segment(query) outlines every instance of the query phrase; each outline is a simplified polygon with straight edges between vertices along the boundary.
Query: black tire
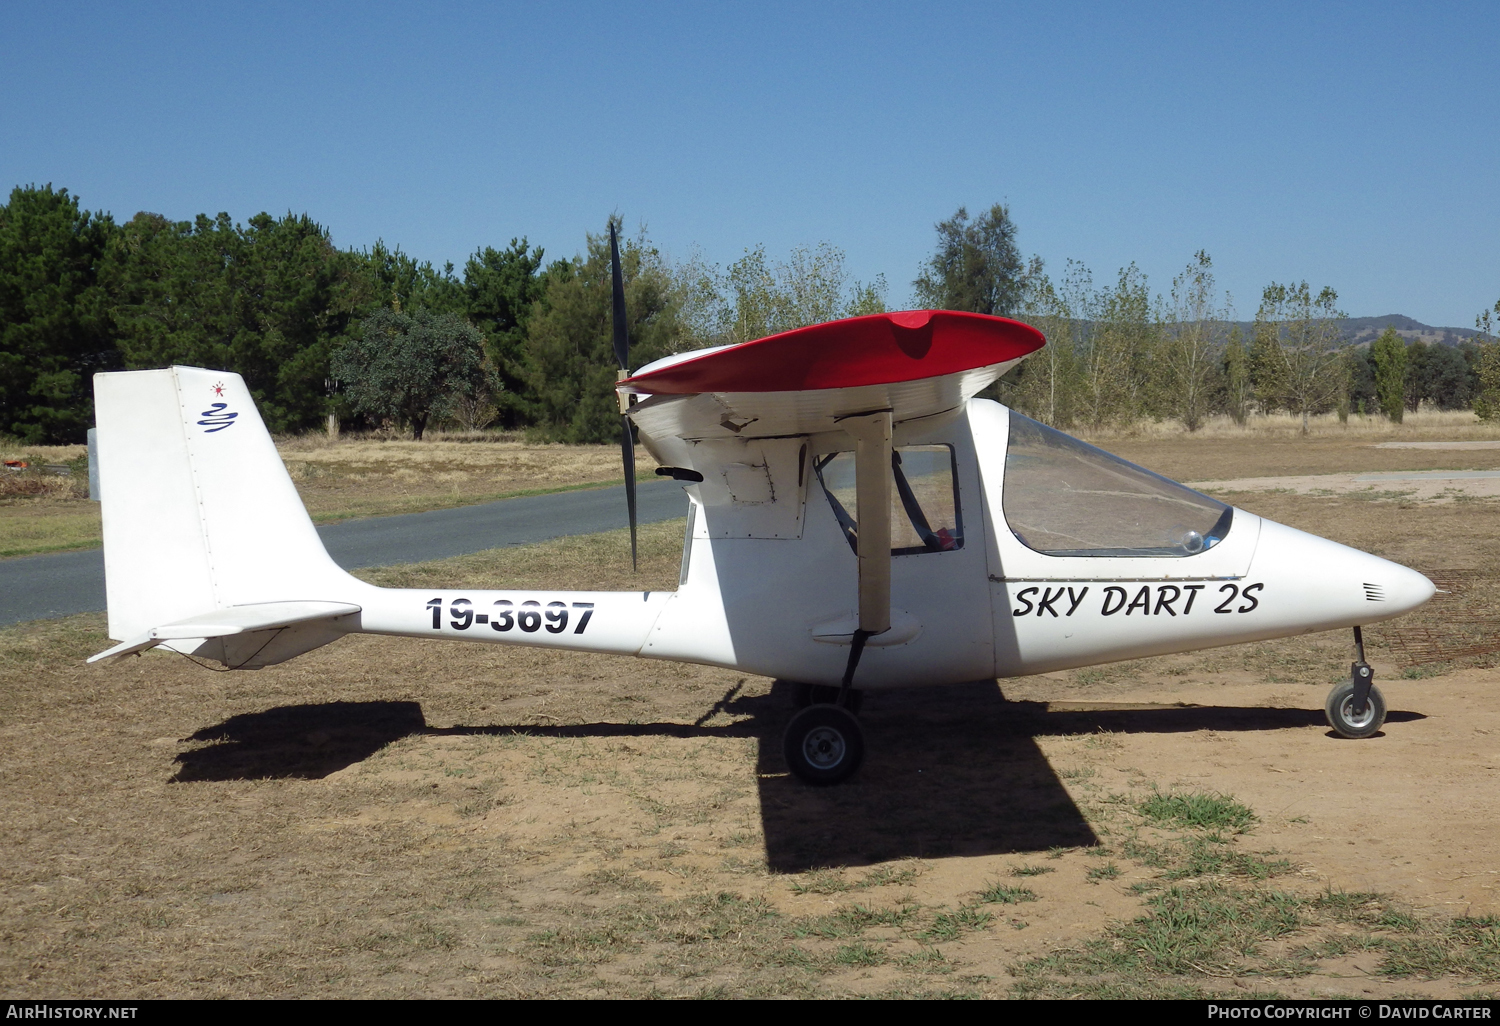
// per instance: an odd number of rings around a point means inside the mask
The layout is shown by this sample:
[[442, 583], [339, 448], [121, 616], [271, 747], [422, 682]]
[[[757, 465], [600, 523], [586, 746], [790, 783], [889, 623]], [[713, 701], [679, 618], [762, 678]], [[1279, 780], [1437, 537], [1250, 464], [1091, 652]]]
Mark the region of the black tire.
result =
[[817, 786], [831, 785], [846, 779], [860, 767], [864, 753], [864, 739], [858, 720], [848, 711], [834, 705], [818, 704], [803, 710], [793, 717], [784, 734], [783, 748], [786, 761], [791, 772], [806, 783]]
[[[832, 705], [837, 704], [840, 688], [832, 685], [815, 685], [797, 681], [794, 686], [793, 699], [796, 708], [801, 709], [820, 704]], [[863, 692], [851, 689], [849, 710], [857, 715], [862, 707]]]
[[1356, 717], [1352, 713], [1354, 685], [1353, 679], [1346, 679], [1331, 689], [1325, 704], [1325, 712], [1330, 726], [1342, 737], [1353, 739], [1367, 738], [1378, 732], [1386, 719], [1387, 709], [1383, 696], [1377, 687], [1371, 686], [1363, 715]]

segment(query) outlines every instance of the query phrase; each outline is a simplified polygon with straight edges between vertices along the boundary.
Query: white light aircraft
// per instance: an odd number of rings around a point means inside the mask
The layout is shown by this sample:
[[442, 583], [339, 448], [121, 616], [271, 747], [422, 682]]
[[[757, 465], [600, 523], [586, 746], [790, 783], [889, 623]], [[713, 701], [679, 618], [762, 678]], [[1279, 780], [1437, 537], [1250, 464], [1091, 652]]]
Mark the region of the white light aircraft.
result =
[[856, 714], [864, 691], [1002, 678], [1353, 626], [1357, 658], [1325, 703], [1329, 722], [1343, 737], [1368, 737], [1380, 729], [1387, 710], [1363, 656], [1359, 626], [1409, 612], [1431, 598], [1435, 586], [1414, 570], [1233, 508], [975, 395], [1045, 341], [1033, 328], [1007, 319], [939, 310], [883, 314], [822, 324], [746, 343], [671, 356], [627, 375], [623, 299], [616, 250], [614, 316], [632, 545], [635, 527], [632, 425], [665, 474], [683, 482], [689, 505], [679, 587], [674, 593], [383, 589], [353, 578], [329, 558], [239, 375], [185, 367], [95, 376], [110, 638], [121, 642], [90, 661], [163, 647], [244, 670], [276, 664], [354, 633], [551, 647], [700, 663], [798, 682], [802, 707], [783, 737], [788, 767], [809, 784], [833, 784], [857, 770], [865, 748]]

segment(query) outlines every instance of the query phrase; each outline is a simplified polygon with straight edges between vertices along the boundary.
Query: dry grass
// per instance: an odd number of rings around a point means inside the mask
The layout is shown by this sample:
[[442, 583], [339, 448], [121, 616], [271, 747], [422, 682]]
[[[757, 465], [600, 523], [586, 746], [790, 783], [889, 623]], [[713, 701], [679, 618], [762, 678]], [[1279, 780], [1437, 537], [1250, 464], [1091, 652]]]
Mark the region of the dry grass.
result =
[[[513, 496], [616, 484], [622, 479], [619, 447], [534, 444], [493, 435], [459, 440], [440, 434], [423, 442], [345, 436], [333, 444], [317, 434], [278, 440], [278, 447], [310, 513], [319, 523], [346, 518], [446, 508]], [[637, 450], [638, 474], [649, 477], [656, 465], [642, 448]]]
[[1397, 424], [1380, 415], [1352, 415], [1343, 423], [1332, 413], [1309, 417], [1309, 435], [1302, 436], [1302, 418], [1289, 414], [1252, 414], [1240, 425], [1225, 415], [1210, 416], [1198, 431], [1190, 432], [1177, 420], [1143, 420], [1127, 425], [1096, 429], [1080, 428], [1074, 433], [1091, 441], [1125, 438], [1173, 438], [1187, 436], [1206, 439], [1281, 438], [1348, 438], [1370, 441], [1415, 440], [1478, 440], [1500, 439], [1500, 421], [1484, 422], [1469, 410], [1449, 411], [1425, 409], [1406, 413], [1402, 424]]
[[[807, 789], [786, 776], [778, 751], [789, 702], [780, 684], [717, 669], [560, 652], [357, 637], [257, 673], [213, 673], [163, 653], [87, 669], [82, 658], [106, 646], [101, 615], [0, 630], [0, 975], [9, 997], [756, 996], [1145, 996], [1267, 993], [1458, 996], [1496, 979], [1495, 926], [1479, 915], [1454, 920], [1373, 895], [1344, 895], [1301, 864], [1361, 865], [1369, 845], [1316, 849], [1332, 829], [1248, 796], [1274, 752], [1353, 751], [1320, 736], [1322, 690], [1348, 659], [1344, 637], [1319, 636], [987, 685], [871, 697], [864, 715], [872, 755], [856, 781], [836, 789]], [[364, 573], [378, 584], [660, 588], [676, 580], [682, 522], [643, 527], [641, 575], [630, 575], [624, 531]], [[1500, 577], [1487, 551], [1497, 512], [1272, 495], [1257, 499], [1266, 514], [1423, 566], [1451, 566], [1483, 547], [1481, 589]], [[1446, 808], [1463, 776], [1446, 770], [1420, 784], [1426, 812]], [[1123, 688], [1158, 696], [1150, 707], [1109, 702]], [[1330, 779], [1320, 810], [1349, 804]], [[1362, 779], [1384, 748], [1358, 749]], [[1447, 744], [1398, 770], [1418, 775]], [[1382, 841], [1403, 836], [1386, 813]]]
[[19, 448], [12, 444], [0, 444], [0, 457], [7, 461], [24, 461], [30, 465], [24, 470], [0, 469], [0, 557], [68, 550], [98, 546], [101, 530], [98, 506], [88, 501], [87, 451], [85, 446], [60, 446]]
[[[447, 508], [516, 496], [613, 485], [621, 480], [619, 448], [612, 446], [572, 446], [528, 443], [510, 436], [491, 433], [439, 433], [422, 442], [376, 436], [345, 436], [335, 443], [318, 434], [277, 439], [278, 448], [310, 514], [318, 522]], [[24, 473], [0, 475], [0, 557], [97, 547], [101, 538], [99, 510], [87, 497], [86, 446], [24, 447], [11, 444], [3, 448], [5, 460], [24, 459], [33, 466]], [[637, 449], [637, 473], [648, 479], [656, 465], [644, 449]], [[47, 464], [68, 464], [71, 476], [57, 477], [38, 469]]]
[[[532, 443], [517, 435], [493, 432], [436, 432], [420, 443], [392, 434], [346, 435], [333, 443], [323, 434], [279, 438], [277, 445], [311, 515], [317, 522], [454, 507], [518, 495], [611, 485], [620, 480], [619, 455], [615, 446], [572, 446]], [[1500, 468], [1500, 450], [1456, 451], [1384, 450], [1372, 447], [1381, 441], [1500, 439], [1500, 424], [1485, 424], [1468, 412], [1421, 411], [1397, 426], [1377, 417], [1353, 417], [1344, 425], [1331, 415], [1312, 419], [1312, 435], [1301, 437], [1299, 420], [1288, 416], [1253, 417], [1242, 427], [1225, 418], [1215, 418], [1192, 435], [1175, 422], [1142, 422], [1127, 428], [1079, 434], [1119, 454], [1181, 481], [1211, 480], [1238, 477], [1393, 470]], [[24, 447], [11, 443], [0, 446], [5, 458], [74, 466], [71, 481], [28, 474], [41, 483], [0, 487], [0, 557], [98, 546], [100, 536], [98, 509], [87, 501], [84, 446]], [[638, 473], [648, 479], [656, 464], [643, 449], [637, 449]]]

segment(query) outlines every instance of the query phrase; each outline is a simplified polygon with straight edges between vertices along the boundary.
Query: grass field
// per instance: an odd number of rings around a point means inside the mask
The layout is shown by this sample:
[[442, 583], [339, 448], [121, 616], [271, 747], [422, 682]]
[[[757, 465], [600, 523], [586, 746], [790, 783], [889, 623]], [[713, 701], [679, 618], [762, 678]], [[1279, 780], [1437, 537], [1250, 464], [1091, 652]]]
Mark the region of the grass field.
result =
[[[448, 435], [438, 432], [421, 442], [383, 436], [346, 436], [334, 443], [321, 434], [279, 439], [278, 447], [307, 508], [316, 522], [453, 507], [520, 495], [611, 485], [620, 480], [619, 453], [614, 446], [570, 446], [527, 443], [514, 436], [481, 433]], [[1130, 428], [1079, 435], [1140, 464], [1189, 482], [1272, 475], [1336, 473], [1347, 470], [1500, 469], [1500, 450], [1444, 451], [1372, 448], [1385, 441], [1500, 439], [1500, 425], [1482, 424], [1472, 413], [1423, 411], [1397, 426], [1377, 417], [1353, 417], [1344, 425], [1331, 415], [1313, 419], [1312, 435], [1301, 437], [1299, 420], [1288, 416], [1253, 417], [1242, 427], [1225, 418], [1213, 418], [1200, 432], [1190, 435], [1174, 422], [1143, 422]], [[98, 505], [88, 500], [84, 446], [28, 447], [0, 445], [4, 460], [28, 460], [32, 470], [0, 477], [0, 557], [94, 547], [101, 543]], [[644, 449], [637, 449], [638, 473], [648, 478], [656, 466]], [[46, 464], [70, 466], [72, 476], [62, 479], [39, 469]], [[1220, 448], [1206, 441], [1231, 445], [1237, 458], [1226, 463]]]
[[[1450, 577], [1453, 594], [1370, 636], [1373, 661], [1393, 712], [1383, 737], [1347, 743], [1326, 736], [1321, 699], [1350, 660], [1346, 637], [1322, 635], [978, 685], [870, 696], [863, 715], [871, 754], [857, 778], [838, 789], [807, 789], [788, 776], [778, 751], [790, 701], [783, 684], [718, 669], [572, 653], [355, 637], [262, 672], [216, 673], [161, 652], [96, 668], [81, 661], [106, 646], [101, 615], [0, 629], [0, 975], [6, 996], [791, 996], [1473, 996], [1500, 990], [1500, 850], [1493, 653], [1416, 663], [1402, 653], [1396, 631], [1485, 615], [1500, 588], [1500, 504], [1270, 493], [1232, 497], [1256, 512]], [[641, 574], [630, 575], [624, 532], [361, 573], [377, 584], [673, 588], [682, 522], [644, 526]], [[1171, 438], [1110, 443], [1173, 477], [1193, 477], [1202, 443]], [[1217, 462], [1241, 472], [1275, 439], [1214, 440]], [[1332, 446], [1306, 465], [1321, 473], [1394, 451]]]
[[[346, 437], [332, 444], [323, 434], [278, 439], [278, 448], [312, 518], [318, 522], [446, 508], [521, 495], [606, 486], [622, 480], [619, 447], [534, 444], [501, 435], [453, 436], [437, 433], [423, 442], [386, 438]], [[84, 446], [26, 447], [0, 446], [4, 460], [24, 460], [32, 465], [26, 472], [0, 475], [0, 557], [97, 547], [101, 537], [99, 506], [87, 498], [87, 453]], [[644, 449], [637, 449], [637, 472], [649, 478], [656, 465]], [[60, 478], [43, 469], [46, 464], [69, 466], [72, 475]]]

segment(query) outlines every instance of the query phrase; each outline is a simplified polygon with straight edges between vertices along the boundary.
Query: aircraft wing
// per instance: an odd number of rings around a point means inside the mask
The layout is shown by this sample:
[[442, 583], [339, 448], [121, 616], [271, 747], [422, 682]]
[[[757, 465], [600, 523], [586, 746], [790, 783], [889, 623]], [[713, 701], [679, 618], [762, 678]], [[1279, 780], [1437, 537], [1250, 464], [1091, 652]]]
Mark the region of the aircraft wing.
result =
[[619, 390], [641, 398], [628, 412], [644, 434], [656, 439], [759, 438], [809, 434], [837, 429], [838, 419], [875, 410], [890, 410], [894, 423], [929, 416], [961, 405], [1046, 341], [1037, 329], [1009, 319], [951, 311], [914, 311], [865, 316], [817, 325], [745, 343], [682, 354], [652, 363], [618, 384]]

